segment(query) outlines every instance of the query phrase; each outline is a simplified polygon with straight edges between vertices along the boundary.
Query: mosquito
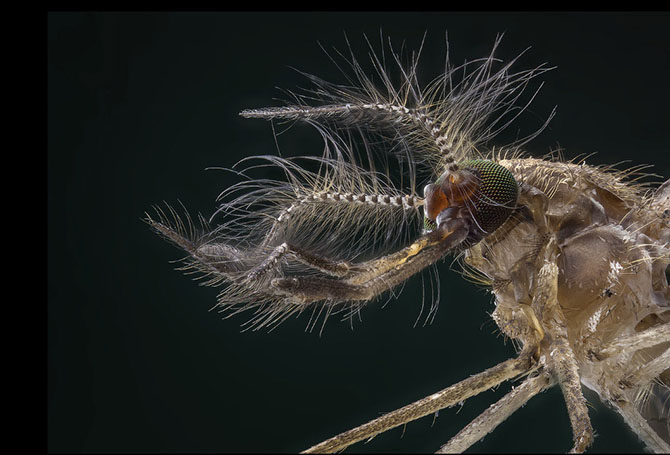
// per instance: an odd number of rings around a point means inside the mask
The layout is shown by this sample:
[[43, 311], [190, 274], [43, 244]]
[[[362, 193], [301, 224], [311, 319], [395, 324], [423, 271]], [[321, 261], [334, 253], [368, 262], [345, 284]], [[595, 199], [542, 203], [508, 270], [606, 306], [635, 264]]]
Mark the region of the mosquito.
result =
[[[307, 312], [311, 329], [335, 315], [351, 321], [367, 303], [392, 296], [405, 281], [424, 270], [439, 279], [435, 265], [454, 256], [467, 276], [490, 288], [496, 299], [492, 318], [502, 333], [514, 342], [518, 355], [435, 393], [306, 449], [305, 453], [335, 452], [388, 430], [455, 405], [511, 379], [521, 382], [438, 449], [438, 453], [464, 452], [540, 392], [557, 385], [561, 388], [573, 431], [572, 452], [583, 452], [592, 444], [594, 434], [581, 386], [594, 390], [602, 401], [618, 412], [651, 452], [670, 452], [670, 288], [667, 283], [670, 260], [670, 180], [656, 187], [638, 182], [644, 166], [624, 170], [562, 159], [560, 153], [534, 159], [523, 150], [551, 119], [553, 113], [535, 133], [504, 145], [493, 145], [494, 139], [524, 112], [539, 90], [529, 90], [538, 76], [551, 69], [545, 65], [517, 71], [518, 57], [504, 63], [495, 56], [501, 40], [498, 36], [488, 56], [456, 66], [450, 62], [448, 41], [443, 73], [427, 84], [420, 84], [417, 72], [420, 50], [410, 53], [383, 39], [380, 51], [368, 41], [370, 75], [351, 50], [330, 56], [348, 80], [339, 85], [308, 74], [311, 89], [286, 92], [290, 98], [283, 106], [244, 110], [240, 116], [288, 124], [305, 123], [319, 131], [325, 145], [322, 155], [287, 158], [278, 154], [246, 158], [233, 170], [242, 180], [220, 193], [218, 209], [208, 221], [200, 216], [200, 227], [168, 206], [145, 218], [154, 230], [186, 252], [183, 269], [205, 276], [206, 284], [221, 286], [217, 306], [229, 315], [251, 312], [248, 329], [274, 328], [288, 318]], [[252, 177], [257, 170], [279, 172], [279, 179]], [[434, 316], [439, 295], [432, 297], [428, 319]]]

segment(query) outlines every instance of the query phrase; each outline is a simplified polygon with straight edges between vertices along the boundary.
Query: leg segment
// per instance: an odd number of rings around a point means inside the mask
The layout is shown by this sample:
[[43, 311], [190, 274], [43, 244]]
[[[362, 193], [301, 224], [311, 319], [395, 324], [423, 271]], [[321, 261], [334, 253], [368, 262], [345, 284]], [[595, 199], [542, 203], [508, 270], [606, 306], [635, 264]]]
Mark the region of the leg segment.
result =
[[599, 351], [594, 353], [595, 357], [600, 360], [613, 356], [618, 355], [624, 351], [628, 353], [645, 348], [652, 347], [661, 343], [670, 341], [670, 323], [655, 326], [643, 331], [624, 338], [618, 339], [609, 344]]
[[[561, 387], [568, 411], [573, 433], [573, 443], [572, 453], [580, 453], [590, 446], [593, 440], [593, 433], [584, 396], [581, 389], [581, 381], [578, 365], [573, 351], [569, 344], [565, 321], [558, 305], [557, 294], [558, 268], [554, 261], [546, 261], [538, 273], [536, 290], [534, 294], [532, 306], [543, 322], [548, 336], [551, 341], [547, 350], [546, 363], [550, 371], [556, 378]], [[547, 248], [547, 252], [551, 258], [551, 243]]]
[[308, 449], [302, 453], [330, 453], [342, 450], [355, 442], [370, 438], [380, 433], [451, 406], [491, 388], [505, 381], [532, 370], [532, 363], [530, 354], [524, 353], [517, 358], [505, 361], [493, 367], [429, 396], [397, 410], [388, 413], [365, 424], [340, 434]]
[[638, 411], [632, 403], [627, 401], [625, 402], [617, 403], [616, 407], [628, 425], [644, 442], [653, 453], [670, 453], [670, 444], [663, 440], [659, 435], [647, 422]]
[[621, 384], [625, 386], [638, 386], [647, 384], [655, 379], [670, 367], [670, 348], [668, 348], [660, 355], [654, 359], [630, 372], [623, 377]]
[[526, 379], [520, 386], [514, 388], [500, 400], [491, 406], [463, 429], [446, 444], [441, 447], [436, 453], [462, 453], [489, 433], [493, 431], [497, 426], [516, 411], [534, 396], [553, 385], [554, 381], [548, 373], [544, 372], [537, 376]]
[[593, 441], [593, 432], [589, 417], [585, 399], [582, 393], [581, 384], [578, 367], [573, 352], [567, 342], [567, 337], [555, 340], [551, 354], [551, 366], [558, 378], [567, 407], [573, 431], [573, 447], [570, 453], [582, 453], [590, 446]]

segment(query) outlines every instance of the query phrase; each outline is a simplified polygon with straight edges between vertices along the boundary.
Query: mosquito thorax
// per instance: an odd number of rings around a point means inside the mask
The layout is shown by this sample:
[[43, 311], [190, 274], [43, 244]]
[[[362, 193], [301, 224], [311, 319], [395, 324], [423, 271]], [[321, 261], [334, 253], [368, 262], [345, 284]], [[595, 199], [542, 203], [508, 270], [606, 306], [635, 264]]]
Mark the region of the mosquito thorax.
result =
[[458, 164], [458, 170], [445, 172], [435, 183], [427, 185], [424, 189], [425, 209], [424, 230], [431, 230], [438, 224], [440, 218], [449, 217], [470, 218], [473, 222], [473, 233], [477, 237], [481, 238], [493, 232], [508, 219], [515, 207], [518, 195], [518, 185], [511, 172], [506, 168], [497, 163], [487, 160], [469, 160]]

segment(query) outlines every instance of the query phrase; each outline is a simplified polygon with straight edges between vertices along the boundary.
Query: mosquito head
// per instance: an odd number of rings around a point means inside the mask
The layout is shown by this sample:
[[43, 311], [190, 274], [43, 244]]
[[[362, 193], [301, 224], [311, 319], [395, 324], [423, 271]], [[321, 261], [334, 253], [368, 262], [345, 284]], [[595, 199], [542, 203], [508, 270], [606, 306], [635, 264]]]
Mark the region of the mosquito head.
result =
[[518, 187], [517, 183], [509, 170], [494, 162], [486, 160], [471, 160], [459, 164], [457, 171], [447, 170], [435, 183], [427, 185], [424, 189], [426, 226], [430, 226], [435, 222], [438, 226], [443, 220], [457, 218], [469, 218], [473, 223], [472, 235], [480, 239], [494, 231], [504, 223], [515, 208], [518, 195]]

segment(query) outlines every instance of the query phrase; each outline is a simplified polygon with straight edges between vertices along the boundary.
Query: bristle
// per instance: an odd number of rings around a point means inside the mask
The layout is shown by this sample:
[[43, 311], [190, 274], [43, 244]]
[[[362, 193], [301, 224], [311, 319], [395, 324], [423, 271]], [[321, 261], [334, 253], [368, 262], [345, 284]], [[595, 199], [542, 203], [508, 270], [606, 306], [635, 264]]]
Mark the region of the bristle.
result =
[[[284, 106], [243, 110], [241, 117], [285, 121], [302, 121], [314, 127], [323, 139], [324, 147], [321, 157], [284, 158], [270, 155], [247, 158], [236, 165], [235, 174], [243, 180], [225, 189], [219, 196], [220, 206], [209, 220], [214, 227], [197, 230], [188, 216], [182, 220], [171, 208], [150, 224], [162, 235], [189, 253], [184, 270], [201, 274], [206, 285], [227, 284], [219, 295], [219, 307], [233, 314], [250, 309], [254, 314], [247, 328], [272, 327], [305, 310], [305, 305], [273, 287], [272, 280], [299, 273], [309, 276], [325, 272], [297, 261], [288, 251], [289, 244], [328, 260], [357, 262], [388, 254], [407, 244], [421, 234], [423, 217], [420, 189], [445, 172], [457, 172], [461, 163], [474, 159], [517, 156], [520, 142], [487, 150], [488, 143], [523, 112], [537, 91], [521, 102], [532, 80], [550, 69], [543, 65], [524, 71], [510, 70], [517, 59], [502, 64], [495, 56], [501, 39], [497, 38], [489, 57], [454, 66], [447, 59], [444, 73], [425, 84], [418, 79], [419, 51], [409, 56], [395, 50], [390, 40], [377, 51], [368, 40], [371, 72], [360, 63], [349, 46], [348, 55], [337, 51], [332, 59], [348, 82], [343, 86], [306, 74], [313, 87], [301, 93], [288, 92], [293, 100]], [[314, 310], [308, 326], [311, 331], [318, 320], [340, 313], [350, 319], [360, 314], [363, 302], [324, 301]], [[281, 171], [282, 181], [253, 177], [268, 170]], [[435, 289], [426, 320], [434, 318], [440, 289]]]
[[[385, 60], [385, 45], [378, 51], [368, 42], [373, 77], [369, 75], [350, 49], [348, 56], [336, 51], [337, 56], [331, 58], [347, 81], [347, 85], [336, 84], [312, 75], [304, 74], [314, 86], [302, 93], [288, 92], [292, 99], [285, 106], [244, 110], [240, 113], [243, 117], [285, 120], [299, 120], [320, 125], [327, 134], [336, 136], [340, 130], [353, 129], [364, 132], [363, 136], [378, 135], [386, 141], [404, 143], [408, 160], [436, 175], [441, 175], [445, 170], [456, 171], [460, 161], [479, 157], [477, 149], [485, 145], [521, 115], [535, 96], [539, 88], [520, 106], [521, 99], [533, 79], [551, 69], [544, 65], [529, 70], [512, 72], [511, 68], [519, 57], [503, 65], [495, 56], [502, 37], [498, 37], [489, 56], [454, 67], [447, 60], [445, 73], [422, 85], [417, 74], [420, 51], [411, 56], [409, 63], [404, 62], [404, 56], [394, 52], [391, 42], [387, 43], [392, 59]], [[504, 148], [513, 149], [535, 137], [546, 125], [553, 115], [552, 111], [545, 123], [529, 135]], [[392, 83], [397, 74], [401, 82]], [[391, 149], [393, 145], [384, 147], [384, 153]]]

